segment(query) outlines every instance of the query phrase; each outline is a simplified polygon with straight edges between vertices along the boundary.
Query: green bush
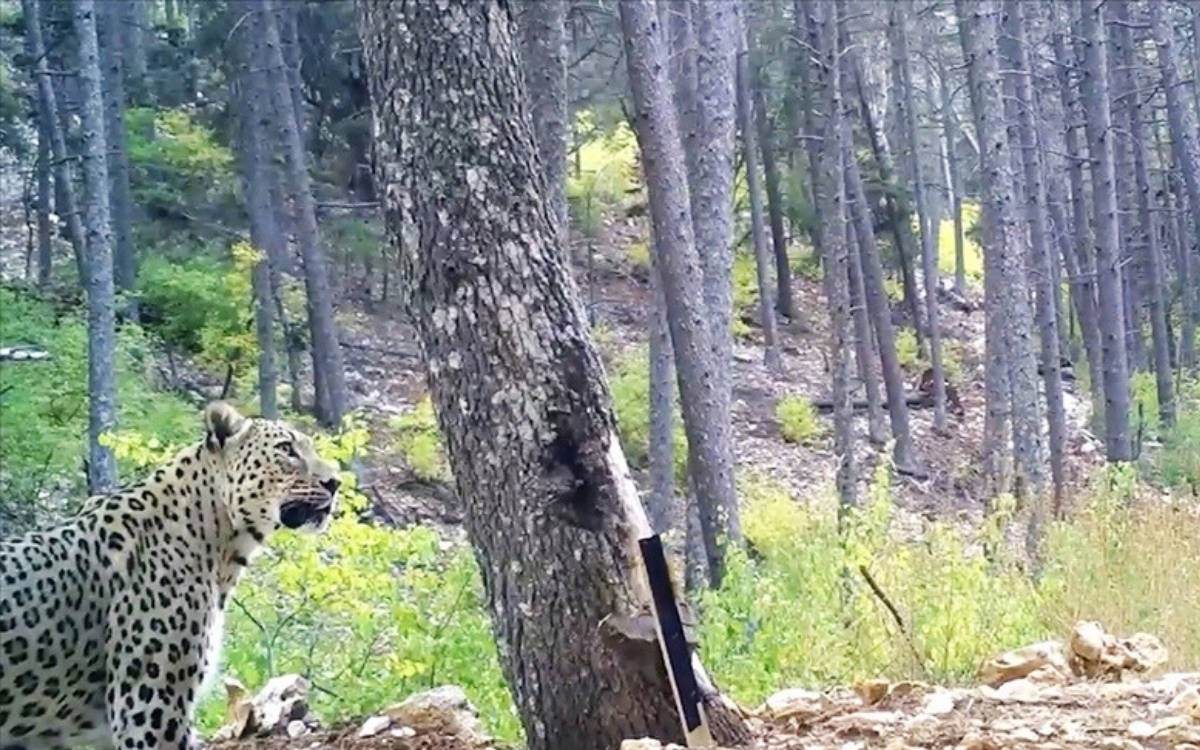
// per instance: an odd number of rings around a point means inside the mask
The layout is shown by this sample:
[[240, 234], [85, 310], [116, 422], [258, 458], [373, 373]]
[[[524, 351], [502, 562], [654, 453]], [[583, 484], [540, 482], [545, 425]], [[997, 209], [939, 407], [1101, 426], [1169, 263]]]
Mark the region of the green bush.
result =
[[[56, 310], [53, 303], [0, 286], [0, 340], [6, 344], [27, 343], [47, 349], [54, 358], [49, 362], [0, 363], [0, 498], [9, 512], [17, 515], [23, 524], [34, 520], [39, 511], [68, 512], [81, 500], [84, 483], [82, 463], [87, 454], [88, 416], [87, 355], [89, 335], [84, 312], [77, 310]], [[199, 432], [199, 416], [195, 409], [172, 395], [152, 390], [151, 346], [142, 329], [127, 323], [119, 330], [116, 351], [118, 434], [131, 431], [157, 436], [164, 442], [189, 440]], [[139, 467], [117, 457], [122, 479], [133, 479]]]
[[623, 120], [604, 131], [598, 124], [594, 113], [588, 110], [581, 110], [576, 113], [573, 131], [578, 142], [576, 163], [568, 171], [566, 190], [572, 216], [585, 236], [595, 236], [606, 213], [624, 205], [632, 196], [639, 193], [639, 162], [636, 137]]
[[912, 328], [908, 327], [896, 328], [895, 335], [895, 348], [900, 365], [907, 370], [916, 369], [921, 360], [921, 352], [915, 332]]
[[[967, 280], [982, 284], [983, 274], [983, 256], [979, 241], [979, 231], [973, 231], [980, 221], [980, 208], [977, 203], [964, 201], [962, 208], [964, 233], [964, 270]], [[941, 220], [938, 230], [938, 264], [940, 273], [952, 277], [955, 271], [955, 255], [954, 224], [952, 220]], [[917, 225], [914, 217], [914, 231]]]
[[812, 403], [806, 398], [802, 396], [789, 396], [780, 399], [776, 406], [776, 418], [780, 425], [781, 434], [786, 441], [803, 444], [810, 444], [824, 432]]
[[1135, 433], [1142, 427], [1144, 437], [1157, 437], [1160, 431], [1159, 406], [1156, 379], [1154, 373], [1146, 371], [1138, 371], [1131, 374], [1130, 379], [1130, 410], [1129, 419], [1130, 429]]
[[633, 268], [637, 271], [643, 273], [649, 273], [652, 268], [652, 260], [648, 242], [642, 241], [637, 241], [628, 245], [626, 251], [628, 260]]
[[806, 252], [793, 254], [791, 266], [793, 272], [798, 276], [813, 282], [819, 282], [822, 278], [822, 273], [821, 260], [819, 255], [814, 249]]
[[751, 328], [742, 318], [759, 319], [759, 293], [756, 262], [753, 253], [738, 252], [734, 255], [732, 267], [732, 317], [731, 326], [733, 335], [737, 338], [744, 338], [750, 335]]
[[[618, 358], [610, 376], [610, 388], [621, 445], [631, 466], [643, 469], [649, 465], [650, 415], [649, 361], [647, 347], [641, 346]], [[675, 413], [673, 417], [674, 431], [674, 456], [677, 481], [686, 483], [687, 451], [687, 442], [676, 398]]]
[[131, 169], [131, 187], [135, 201], [143, 208], [152, 211], [160, 209], [172, 212], [199, 205], [234, 204], [238, 185], [234, 169], [234, 158], [231, 150], [219, 141], [215, 132], [198, 121], [187, 108], [161, 110], [145, 107], [132, 107], [125, 112], [125, 121], [128, 134], [128, 151]]
[[[1200, 515], [1157, 500], [1130, 504], [1123, 497], [1136, 483], [1117, 481], [1118, 491], [1105, 489], [1114, 479], [1103, 475], [1085, 495], [1078, 516], [1047, 528], [1043, 579], [1035, 585], [1002, 555], [992, 563], [979, 552], [982, 539], [943, 522], [931, 523], [917, 542], [907, 542], [891, 531], [893, 512], [887, 465], [880, 465], [866, 501], [839, 522], [832, 492], [799, 505], [785, 488], [760, 476], [743, 476], [740, 486], [743, 532], [758, 554], [756, 561], [734, 549], [722, 588], [701, 593], [700, 647], [714, 676], [741, 702], [752, 705], [785, 686], [822, 687], [876, 677], [956, 683], [970, 682], [982, 661], [1007, 649], [1062, 636], [1076, 619], [1095, 619], [1121, 635], [1143, 630], [1163, 637], [1173, 669], [1192, 665], [1200, 656], [1200, 567], [1179, 565], [1200, 555]], [[919, 659], [862, 577], [860, 565], [868, 571], [906, 619]]]
[[446, 455], [440, 430], [430, 396], [426, 394], [410, 412], [392, 419], [391, 426], [397, 433], [396, 448], [405, 458], [415, 475], [426, 480], [448, 481], [450, 477], [449, 461]]

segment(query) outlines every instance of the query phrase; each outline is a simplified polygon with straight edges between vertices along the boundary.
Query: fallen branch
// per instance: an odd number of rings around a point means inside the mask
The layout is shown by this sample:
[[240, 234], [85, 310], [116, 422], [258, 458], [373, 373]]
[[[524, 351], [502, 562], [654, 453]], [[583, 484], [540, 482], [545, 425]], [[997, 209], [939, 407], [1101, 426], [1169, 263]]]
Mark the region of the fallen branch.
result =
[[[907, 407], [921, 409], [932, 408], [933, 400], [930, 395], [922, 393], [908, 393], [905, 397]], [[835, 409], [831, 399], [816, 399], [811, 403], [817, 411], [823, 413], [829, 413]], [[867, 410], [870, 404], [864, 399], [854, 399], [852, 403], [853, 410]], [[886, 409], [886, 404], [881, 404], [881, 408]]]
[[904, 637], [918, 665], [926, 676], [930, 675], [923, 656], [920, 652], [907, 627], [902, 616], [886, 594], [871, 575], [865, 565], [859, 565], [858, 570], [871, 590], [889, 612], [895, 621], [901, 633]]

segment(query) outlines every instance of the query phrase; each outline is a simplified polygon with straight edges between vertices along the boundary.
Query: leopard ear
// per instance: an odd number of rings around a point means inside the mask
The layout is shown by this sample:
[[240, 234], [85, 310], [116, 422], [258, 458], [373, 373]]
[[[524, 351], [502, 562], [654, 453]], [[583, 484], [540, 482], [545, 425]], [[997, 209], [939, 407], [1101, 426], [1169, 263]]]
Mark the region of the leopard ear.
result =
[[205, 441], [208, 448], [215, 451], [223, 449], [230, 437], [238, 433], [247, 424], [247, 419], [228, 403], [221, 401], [217, 401], [208, 405], [204, 412], [204, 420], [206, 431]]

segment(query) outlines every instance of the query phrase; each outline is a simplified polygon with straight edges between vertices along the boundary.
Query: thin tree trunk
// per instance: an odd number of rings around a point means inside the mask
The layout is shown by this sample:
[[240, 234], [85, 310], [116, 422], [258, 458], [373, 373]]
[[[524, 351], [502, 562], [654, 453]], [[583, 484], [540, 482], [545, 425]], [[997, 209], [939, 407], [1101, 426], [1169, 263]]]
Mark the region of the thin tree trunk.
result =
[[138, 105], [148, 103], [146, 38], [150, 24], [148, 15], [149, 7], [149, 0], [124, 0], [120, 14], [123, 27], [118, 37], [122, 42], [125, 61], [125, 80], [128, 103]]
[[1119, 248], [1119, 231], [1112, 138], [1113, 132], [1108, 81], [1108, 55], [1102, 0], [1079, 0], [1083, 35], [1087, 47], [1084, 64], [1083, 97], [1093, 193], [1093, 224], [1095, 228], [1095, 251], [1099, 296], [1099, 321], [1102, 334], [1102, 359], [1105, 401], [1105, 428], [1107, 455], [1110, 462], [1132, 460], [1131, 442], [1128, 430], [1129, 412], [1129, 390]]
[[763, 161], [768, 214], [770, 225], [776, 277], [776, 311], [785, 318], [795, 319], [797, 315], [792, 295], [792, 275], [788, 249], [788, 239], [784, 225], [784, 213], [781, 180], [774, 141], [774, 134], [766, 107], [766, 100], [761, 72], [761, 60], [756, 46], [752, 46], [750, 53], [753, 78], [752, 85], [757, 132]]
[[115, 327], [112, 234], [110, 222], [104, 112], [97, 34], [95, 6], [92, 0], [73, 0], [74, 27], [78, 48], [82, 102], [81, 120], [82, 152], [86, 198], [84, 206], [88, 253], [88, 273], [87, 281], [89, 342], [88, 347], [89, 379], [89, 452], [88, 473], [90, 490], [93, 494], [113, 490], [117, 482], [114, 452], [100, 443], [99, 436], [115, 428], [117, 413], [115, 363]]
[[724, 573], [725, 544], [741, 541], [735, 494], [727, 392], [715, 373], [721, 366], [716, 362], [712, 328], [707, 321], [712, 309], [703, 305], [703, 274], [692, 231], [690, 199], [675, 110], [670, 104], [670, 87], [665, 64], [665, 50], [651, 2], [647, 0], [621, 0], [620, 9], [639, 140], [649, 196], [650, 211], [666, 301], [689, 454], [689, 470], [699, 506], [711, 584], [718, 587]]
[[852, 328], [849, 285], [849, 259], [846, 238], [845, 192], [842, 171], [845, 130], [842, 124], [841, 72], [839, 34], [839, 12], [842, 6], [830, 0], [818, 0], [812, 6], [818, 15], [819, 64], [816, 70], [815, 83], [821, 94], [821, 129], [819, 226], [825, 262], [824, 285], [831, 319], [830, 356], [832, 367], [832, 396], [834, 416], [834, 451], [839, 461], [836, 479], [839, 502], [839, 519], [845, 510], [857, 505], [857, 474], [853, 433], [853, 410], [849, 384]]
[[[1047, 195], [1037, 135], [1038, 120], [1033, 87], [1033, 71], [1028, 54], [1022, 6], [1017, 0], [1005, 0], [1006, 33], [1015, 40], [1015, 87], [1018, 103], [1018, 127], [1026, 193], [1026, 217], [1034, 262], [1033, 273], [1036, 280], [1036, 315], [1040, 338], [1043, 382], [1047, 407], [1048, 441], [1055, 509], [1061, 507], [1064, 484], [1064, 458], [1066, 422], [1062, 385], [1057, 313], [1052, 285], [1053, 274], [1051, 257], [1054, 252], [1047, 212]], [[1040, 532], [1044, 519], [1033, 518], [1036, 547], [1041, 545]]]
[[326, 426], [339, 427], [347, 406], [343, 367], [333, 309], [332, 291], [326, 267], [325, 252], [316, 219], [314, 200], [307, 165], [307, 154], [303, 146], [292, 102], [292, 94], [285, 68], [272, 0], [263, 0], [264, 34], [272, 85], [282, 127], [290, 179], [291, 195], [297, 214], [297, 235], [303, 259], [310, 332], [312, 337], [312, 355], [317, 398], [317, 416]]
[[[273, 419], [278, 417], [274, 322], [276, 298], [271, 269], [274, 259], [283, 253], [283, 239], [276, 222], [276, 215], [270, 201], [268, 161], [270, 157], [263, 135], [270, 132], [265, 103], [269, 101], [269, 86], [263, 66], [258, 65], [257, 42], [247, 27], [242, 29], [239, 42], [244, 66], [240, 80], [241, 152], [244, 193], [247, 197], [253, 247], [263, 255], [252, 270], [256, 335], [259, 349], [258, 366], [258, 383], [261, 415]], [[240, 11], [248, 17], [253, 17], [254, 3], [249, 0], [242, 0]]]
[[35, 75], [38, 87], [39, 111], [46, 113], [50, 132], [51, 148], [54, 164], [56, 199], [56, 211], [67, 226], [67, 236], [74, 250], [76, 265], [80, 280], [86, 284], [88, 278], [87, 255], [82, 218], [75, 199], [69, 156], [66, 145], [62, 121], [47, 59], [41, 31], [39, 0], [22, 0], [23, 15], [26, 19], [32, 58], [35, 62]]
[[1133, 66], [1135, 62], [1133, 35], [1129, 23], [1129, 9], [1127, 3], [1116, 3], [1114, 29], [1119, 41], [1118, 48], [1123, 51], [1122, 65], [1126, 68], [1124, 74], [1126, 95], [1124, 104], [1129, 131], [1129, 147], [1132, 155], [1136, 197], [1138, 224], [1141, 236], [1139, 242], [1144, 252], [1142, 260], [1147, 270], [1153, 359], [1159, 408], [1158, 418], [1165, 428], [1174, 425], [1174, 400], [1169, 341], [1166, 324], [1167, 312], [1165, 300], [1163, 259], [1156, 216], [1151, 207], [1150, 179], [1146, 159], [1148, 140], [1145, 130], [1145, 118]]
[[[133, 203], [130, 187], [129, 161], [124, 113], [125, 94], [122, 37], [123, 6], [103, 2], [96, 6], [99, 12], [97, 23], [101, 41], [100, 52], [106, 133], [108, 174], [110, 181], [110, 210], [114, 241], [114, 279], [118, 292], [131, 294], [136, 286], [136, 260], [134, 252], [132, 219]], [[130, 298], [125, 311], [134, 319], [138, 319], [136, 299]]]
[[934, 223], [927, 200], [920, 156], [913, 89], [904, 17], [900, 4], [892, 3], [889, 14], [889, 35], [892, 41], [893, 65], [899, 90], [895, 98], [899, 110], [913, 177], [913, 188], [921, 234], [921, 255], [925, 300], [925, 315], [929, 343], [930, 361], [933, 378], [934, 428], [940, 432], [947, 429], [945, 380], [942, 361], [939, 310], [937, 302], [937, 261], [936, 234], [931, 228]]
[[937, 62], [939, 85], [939, 103], [946, 155], [948, 187], [955, 238], [955, 291], [961, 295], [966, 295], [965, 246], [962, 212], [963, 201], [961, 181], [959, 174], [954, 122], [952, 114], [953, 101], [950, 95], [948, 76], [942, 56], [938, 53]]
[[[50, 218], [51, 208], [51, 131], [53, 114], [45, 109], [40, 96], [35, 98], [37, 114], [36, 214], [37, 230], [37, 284], [43, 287], [50, 283], [52, 272], [52, 230]], [[38, 59], [34, 46], [34, 34], [27, 31], [25, 38], [26, 54], [31, 62]], [[31, 16], [26, 18], [28, 26], [38, 26], [40, 20], [35, 16]]]
[[[563, 232], [563, 240], [567, 238], [568, 220], [565, 177], [566, 173], [568, 113], [566, 29], [567, 0], [525, 0], [520, 7], [520, 26], [525, 69], [538, 154], [545, 180], [545, 187], [555, 218], [557, 231]], [[565, 251], [564, 258], [570, 260], [569, 243], [564, 241], [561, 245]]]
[[866, 197], [860, 170], [851, 148], [852, 140], [848, 134], [843, 140], [848, 209], [855, 224], [855, 234], [858, 244], [857, 254], [862, 267], [866, 306], [872, 320], [885, 390], [889, 420], [894, 441], [893, 462], [899, 470], [908, 473], [916, 473], [903, 372], [896, 351], [891, 311], [884, 284], [883, 270], [875, 240], [871, 213]]
[[1095, 414], [1102, 412], [1104, 401], [1101, 335], [1095, 277], [1095, 266], [1091, 256], [1092, 240], [1092, 227], [1089, 217], [1084, 177], [1085, 151], [1079, 141], [1078, 128], [1083, 119], [1081, 102], [1067, 72], [1079, 62], [1068, 54], [1063, 34], [1055, 33], [1053, 43], [1057, 63], [1059, 88], [1068, 121], [1064, 138], [1067, 157], [1071, 199], [1073, 253], [1063, 252], [1072, 286], [1072, 298], [1075, 303], [1088, 364], [1091, 395]]
[[[868, 412], [868, 438], [873, 445], [883, 445], [888, 439], [888, 429], [885, 423], [873, 348], [874, 339], [872, 333], [870, 317], [865, 302], [866, 294], [861, 257], [857, 244], [857, 231], [852, 217], [851, 192], [847, 184], [846, 189], [847, 203], [846, 241], [849, 258], [851, 309], [854, 324], [855, 358], [858, 374], [865, 393]], [[845, 163], [848, 155], [843, 153], [843, 174], [845, 174]]]
[[[451, 0], [451, 13], [414, 0], [380, 1], [358, 5], [381, 148], [387, 153], [378, 177], [391, 236], [412, 236], [402, 267], [410, 310], [426, 356], [431, 391], [481, 573], [505, 672], [530, 749], [610, 750], [626, 738], [648, 736], [676, 742], [682, 739], [669, 682], [654, 639], [636, 638], [648, 601], [634, 535], [648, 524], [617, 440], [603, 369], [564, 267], [541, 184], [511, 16], [501, 0]], [[669, 123], [670, 146], [656, 135], [659, 151], [672, 150], [671, 171], [682, 188], [684, 167], [667, 93], [663, 48], [650, 2], [621, 5], [635, 90], [643, 93], [651, 71], [654, 116]], [[729, 731], [715, 738], [728, 746], [748, 739], [739, 719], [725, 711]], [[687, 217], [686, 189], [675, 196], [676, 217]], [[649, 48], [657, 65], [646, 66], [637, 48]], [[455, 96], [462, 106], [438, 106], [444, 96]], [[700, 290], [699, 261], [693, 261], [696, 298]], [[445, 324], [460, 315], [472, 325]]]
[[[1200, 237], [1200, 147], [1197, 132], [1200, 127], [1185, 100], [1184, 82], [1180, 77], [1174, 33], [1161, 3], [1148, 3], [1150, 19], [1166, 101], [1172, 149], [1186, 188], [1188, 211], [1193, 223], [1194, 236]], [[1183, 248], [1181, 253], [1184, 284], [1184, 323], [1181, 361], [1185, 367], [1192, 368], [1196, 365], [1194, 336], [1195, 308], [1194, 303], [1195, 293], [1191, 286], [1194, 251], [1186, 240], [1181, 237]]]
[[910, 226], [911, 216], [907, 202], [896, 192], [894, 162], [888, 142], [871, 109], [864, 80], [861, 58], [855, 53], [847, 53], [852, 55], [855, 82], [865, 129], [878, 167], [880, 180], [886, 186], [885, 197], [888, 219], [893, 235], [901, 272], [905, 300], [910, 312], [918, 344], [922, 345], [924, 329], [921, 313], [921, 304], [912, 269], [912, 259], [914, 255], [912, 231]]
[[778, 373], [782, 368], [774, 308], [771, 303], [769, 273], [771, 263], [767, 241], [761, 180], [758, 161], [759, 153], [749, 71], [747, 34], [743, 21], [740, 28], [741, 48], [737, 60], [737, 101], [751, 211], [752, 242], [755, 256], [760, 302], [760, 316], [764, 339], [764, 364], [769, 372]]
[[[1038, 401], [1037, 362], [1032, 343], [1033, 324], [1026, 281], [1026, 268], [1011, 170], [1013, 148], [1003, 123], [1004, 107], [997, 46], [1001, 8], [997, 0], [984, 0], [968, 3], [964, 0], [956, 0], [964, 57], [968, 64], [971, 95], [980, 145], [981, 164], [990, 229], [989, 236], [1000, 262], [991, 270], [999, 275], [1000, 311], [1007, 319], [1002, 328], [1012, 404], [1012, 434], [1018, 495], [1028, 497], [1032, 505], [1031, 520], [1045, 516], [1038, 505], [1043, 502], [1044, 474], [1040, 410]], [[1036, 543], [1040, 531], [1031, 522], [1026, 539], [1026, 552], [1037, 571], [1040, 557]]]

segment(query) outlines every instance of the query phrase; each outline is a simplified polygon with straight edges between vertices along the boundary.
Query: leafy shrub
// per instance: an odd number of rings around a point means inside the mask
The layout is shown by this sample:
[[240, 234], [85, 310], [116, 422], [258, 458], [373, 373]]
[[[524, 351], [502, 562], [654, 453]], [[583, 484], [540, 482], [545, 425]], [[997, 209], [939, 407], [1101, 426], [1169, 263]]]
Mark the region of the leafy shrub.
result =
[[[969, 280], [981, 284], [983, 277], [983, 256], [977, 231], [971, 231], [978, 225], [980, 218], [980, 206], [976, 203], [964, 200], [962, 208], [962, 215], [964, 231], [964, 240], [963, 249], [965, 277]], [[938, 267], [941, 274], [953, 276], [956, 264], [955, 257], [954, 224], [952, 220], [943, 220], [939, 223], [938, 234]]]
[[[641, 346], [618, 358], [610, 377], [610, 388], [621, 445], [631, 466], [646, 468], [649, 460], [650, 425], [650, 404], [649, 361], [647, 347]], [[674, 430], [674, 456], [677, 481], [686, 482], [687, 452], [687, 442], [677, 400], [673, 418]]]
[[819, 282], [822, 278], [822, 272], [820, 256], [814, 249], [809, 251], [795, 254], [792, 260], [791, 267], [794, 274], [813, 282]]
[[[888, 468], [881, 464], [865, 504], [852, 510], [839, 524], [832, 495], [798, 505], [785, 488], [760, 476], [744, 477], [740, 485], [743, 531], [759, 555], [754, 561], [735, 549], [722, 588], [701, 593], [701, 650], [715, 676], [740, 701], [753, 705], [783, 686], [824, 686], [877, 677], [957, 683], [971, 680], [981, 661], [1006, 649], [1059, 636], [1077, 619], [1097, 619], [1114, 632], [1150, 631], [1165, 639], [1173, 667], [1191, 665], [1200, 657], [1200, 567], [1179, 565], [1200, 555], [1200, 515], [1181, 506], [1156, 501], [1130, 504], [1122, 497], [1131, 486], [1128, 480], [1116, 482], [1121, 491], [1106, 490], [1113, 478], [1100, 476], [1077, 517], [1051, 525], [1045, 542], [1046, 570], [1036, 585], [1002, 557], [993, 563], [979, 553], [980, 539], [941, 522], [930, 524], [920, 540], [907, 543], [890, 531], [895, 510], [888, 489]], [[919, 660], [863, 579], [858, 566], [864, 566], [904, 616], [920, 656]]]
[[[40, 513], [69, 511], [80, 498], [84, 482], [82, 462], [87, 453], [88, 418], [87, 355], [89, 334], [83, 310], [56, 310], [53, 304], [36, 297], [0, 286], [0, 342], [33, 344], [48, 350], [54, 358], [49, 362], [7, 363], [3, 366], [3, 388], [0, 394], [0, 496], [9, 512], [17, 515], [22, 524], [33, 521]], [[195, 409], [172, 395], [154, 391], [150, 386], [150, 345], [142, 329], [127, 323], [118, 332], [116, 355], [118, 434], [128, 431], [158, 436], [164, 443], [190, 439], [199, 434], [199, 416]], [[121, 478], [132, 479], [141, 468], [118, 453]]]
[[627, 246], [627, 257], [632, 267], [636, 270], [642, 273], [649, 273], [652, 268], [652, 260], [648, 242], [643, 241], [636, 241]]
[[198, 121], [187, 108], [161, 110], [145, 107], [132, 107], [125, 112], [131, 175], [131, 188], [135, 201], [144, 208], [174, 211], [197, 205], [233, 204], [237, 189], [233, 155], [229, 148], [221, 144], [214, 132]]
[[622, 119], [606, 132], [600, 130], [593, 112], [586, 110], [576, 112], [573, 132], [582, 142], [577, 144], [577, 169], [569, 169], [566, 188], [572, 214], [584, 235], [595, 236], [605, 213], [624, 204], [630, 195], [638, 192], [639, 167], [636, 137]]
[[795, 443], [808, 444], [815, 440], [823, 431], [815, 410], [811, 402], [803, 396], [789, 396], [779, 400], [776, 406], [776, 417], [780, 425], [781, 434], [785, 440]]
[[889, 300], [896, 302], [904, 299], [904, 292], [902, 280], [892, 276], [886, 276], [883, 281], [885, 293]]
[[901, 366], [908, 370], [915, 369], [921, 360], [921, 352], [915, 332], [911, 327], [896, 328], [894, 340], [897, 356]]
[[410, 467], [418, 477], [429, 480], [447, 481], [450, 477], [450, 470], [435, 412], [430, 397], [427, 393], [411, 411], [392, 420], [391, 425], [398, 433], [396, 448], [404, 456]]
[[200, 356], [201, 362], [217, 368], [233, 366], [236, 373], [242, 373], [253, 365], [257, 352], [257, 340], [253, 325], [252, 269], [262, 255], [247, 243], [237, 243], [230, 249], [231, 259], [228, 263], [204, 255], [173, 262], [163, 256], [153, 255], [146, 258], [138, 272], [138, 291], [147, 326], [168, 344]]
[[750, 327], [742, 318], [747, 317], [758, 319], [759, 292], [756, 262], [752, 253], [738, 252], [734, 255], [732, 267], [732, 319], [731, 324], [733, 335], [737, 338], [744, 338], [750, 335]]
[[1159, 477], [1169, 486], [1195, 488], [1200, 487], [1200, 407], [1200, 402], [1197, 398], [1197, 386], [1199, 381], [1189, 379], [1181, 383], [1176, 394], [1176, 421], [1174, 426], [1162, 434], [1163, 446], [1157, 456], [1156, 465]]
[[1136, 432], [1141, 426], [1146, 436], [1157, 436], [1159, 432], [1159, 405], [1156, 380], [1153, 372], [1139, 371], [1130, 374], [1130, 412], [1129, 417], [1130, 429]]
[[[254, 690], [275, 674], [304, 673], [319, 689], [312, 694], [312, 707], [327, 723], [370, 714], [417, 691], [445, 683], [460, 684], [478, 708], [488, 729], [503, 739], [519, 740], [520, 730], [499, 665], [476, 564], [468, 547], [445, 548], [433, 530], [419, 526], [400, 530], [360, 523], [355, 517], [366, 505], [351, 472], [343, 472], [339, 513], [324, 536], [282, 530], [273, 535], [266, 550], [248, 570], [236, 592], [227, 620], [221, 669]], [[320, 454], [344, 464], [360, 453], [369, 436], [355, 420], [349, 419], [342, 435], [321, 435], [316, 441]], [[223, 696], [211, 694], [200, 709], [200, 725], [208, 731], [218, 726], [224, 713]]]

